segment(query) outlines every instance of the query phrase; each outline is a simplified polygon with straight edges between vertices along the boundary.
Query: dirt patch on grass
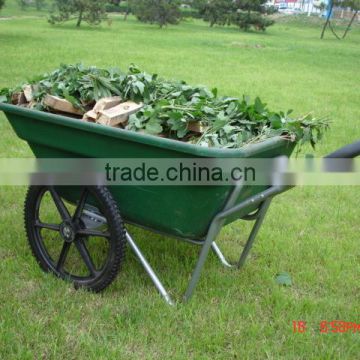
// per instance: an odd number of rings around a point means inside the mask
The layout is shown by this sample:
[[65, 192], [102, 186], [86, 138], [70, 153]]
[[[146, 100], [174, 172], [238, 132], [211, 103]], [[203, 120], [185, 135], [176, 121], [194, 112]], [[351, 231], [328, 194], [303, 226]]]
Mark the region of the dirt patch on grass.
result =
[[245, 48], [256, 49], [261, 49], [265, 48], [265, 45], [261, 44], [252, 44], [240, 42], [232, 42], [231, 45], [233, 47]]

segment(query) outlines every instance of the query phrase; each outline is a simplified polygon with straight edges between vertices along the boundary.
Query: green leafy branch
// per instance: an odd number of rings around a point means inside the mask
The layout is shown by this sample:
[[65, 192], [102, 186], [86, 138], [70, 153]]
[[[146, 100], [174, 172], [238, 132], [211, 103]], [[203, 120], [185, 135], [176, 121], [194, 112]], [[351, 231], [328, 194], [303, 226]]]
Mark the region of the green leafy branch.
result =
[[[47, 110], [42, 104], [43, 98], [48, 94], [58, 96], [66, 99], [76, 107], [84, 111], [91, 109], [99, 99], [113, 95], [121, 96], [124, 101], [130, 100], [144, 103], [144, 107], [135, 114], [130, 117], [126, 129], [156, 135], [209, 147], [236, 148], [252, 143], [262, 141], [273, 136], [282, 136], [301, 145], [308, 143], [313, 147], [322, 139], [325, 131], [329, 126], [329, 122], [325, 119], [318, 119], [310, 114], [298, 118], [291, 117], [292, 111], [278, 112], [271, 111], [258, 97], [253, 101], [244, 95], [242, 99], [231, 97], [219, 97], [217, 88], [210, 90], [203, 86], [191, 86], [183, 81], [173, 81], [161, 79], [155, 74], [148, 74], [141, 71], [136, 65], [131, 65], [126, 73], [117, 68], [103, 69], [76, 64], [74, 65], [61, 65], [59, 69], [28, 81], [33, 85], [36, 108], [40, 110]], [[0, 101], [11, 102], [13, 94], [21, 90], [21, 86], [14, 89], [0, 89]]]

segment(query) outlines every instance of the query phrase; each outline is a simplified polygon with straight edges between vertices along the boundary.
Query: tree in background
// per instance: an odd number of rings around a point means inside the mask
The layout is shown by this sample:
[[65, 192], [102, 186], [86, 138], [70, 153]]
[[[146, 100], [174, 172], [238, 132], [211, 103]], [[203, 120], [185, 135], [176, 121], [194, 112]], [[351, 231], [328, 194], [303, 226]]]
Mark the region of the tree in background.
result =
[[17, 0], [18, 5], [20, 6], [21, 10], [26, 10], [26, 9], [29, 4], [30, 3], [26, 0]]
[[92, 25], [98, 25], [102, 20], [106, 18], [105, 6], [107, 2], [106, 0], [55, 0], [49, 21], [52, 24], [64, 22], [69, 20], [76, 19], [77, 21], [76, 26], [80, 27], [82, 21], [86, 21], [88, 23]]
[[40, 10], [44, 8], [46, 1], [47, 0], [35, 0], [35, 5], [37, 10]]
[[177, 0], [133, 0], [130, 5], [133, 12], [138, 19], [143, 22], [154, 24], [154, 23], [158, 24], [161, 29], [164, 25], [171, 24], [178, 24], [181, 17], [181, 13], [179, 8], [179, 4]]
[[5, 3], [5, 0], [0, 0], [0, 11], [1, 9]]
[[266, 31], [264, 30], [275, 22], [264, 15], [274, 12], [273, 8], [266, 7], [267, 0], [194, 0], [194, 5], [198, 10], [204, 20], [209, 22], [211, 27], [216, 24], [221, 26], [233, 24], [246, 31], [247, 31], [252, 27], [258, 30]]
[[33, 6], [35, 6], [38, 11], [39, 11], [44, 8], [46, 4], [46, 0], [17, 0], [18, 5], [20, 6], [21, 10], [25, 11], [26, 10], [30, 7]]
[[211, 28], [216, 24], [222, 26], [230, 24], [233, 16], [236, 9], [232, 0], [195, 0], [194, 5], [198, 10], [200, 15], [203, 20], [209, 22]]
[[[246, 31], [247, 31], [252, 27], [258, 30], [265, 31], [267, 27], [274, 24], [274, 20], [268, 18], [264, 16], [269, 13], [268, 9], [265, 5], [267, 2], [267, 0], [235, 0], [236, 12], [232, 18], [232, 23], [237, 26]], [[271, 8], [270, 12], [274, 12]]]

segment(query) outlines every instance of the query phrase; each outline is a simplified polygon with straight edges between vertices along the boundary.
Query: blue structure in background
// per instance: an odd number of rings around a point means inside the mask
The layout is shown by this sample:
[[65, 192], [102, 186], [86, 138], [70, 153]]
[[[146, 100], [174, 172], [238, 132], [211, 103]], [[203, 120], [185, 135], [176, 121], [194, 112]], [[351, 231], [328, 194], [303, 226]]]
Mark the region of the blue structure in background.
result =
[[326, 5], [326, 9], [324, 14], [326, 18], [331, 18], [333, 14], [332, 13], [333, 8], [332, 6], [333, 0], [326, 0], [324, 1]]
[[333, 14], [332, 14], [331, 10], [330, 10], [332, 6], [333, 0], [313, 0], [315, 1], [308, 0], [308, 4], [312, 3], [315, 7], [319, 8], [321, 4], [325, 5], [324, 10], [321, 11], [319, 15], [321, 17], [328, 18], [328, 15], [330, 19], [331, 18]]

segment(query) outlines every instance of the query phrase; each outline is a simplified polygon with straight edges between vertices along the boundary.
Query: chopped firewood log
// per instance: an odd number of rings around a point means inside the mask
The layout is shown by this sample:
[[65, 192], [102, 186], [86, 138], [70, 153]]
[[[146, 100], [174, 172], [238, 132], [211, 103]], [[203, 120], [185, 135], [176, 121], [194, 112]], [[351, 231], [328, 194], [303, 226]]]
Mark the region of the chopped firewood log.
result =
[[73, 114], [78, 115], [83, 115], [83, 111], [74, 107], [70, 102], [65, 99], [60, 98], [56, 96], [50, 95], [47, 94], [43, 100], [43, 104], [48, 107], [56, 111], [60, 112]]
[[28, 104], [27, 103], [27, 107], [31, 109], [33, 109], [37, 104], [37, 102], [33, 100]]
[[103, 125], [115, 126], [121, 123], [126, 123], [130, 115], [138, 111], [143, 107], [142, 103], [138, 104], [132, 101], [128, 101], [104, 111], [100, 111], [100, 116], [96, 122]]
[[18, 103], [19, 97], [20, 97], [20, 93], [13, 93], [11, 97], [11, 103], [15, 105], [19, 104]]
[[197, 121], [192, 121], [188, 123], [187, 129], [190, 131], [198, 133], [204, 133], [206, 131], [206, 127], [204, 126], [202, 126], [201, 122]]
[[17, 105], [22, 105], [26, 103], [27, 102], [25, 96], [23, 92], [19, 92], [17, 93], [13, 93], [12, 96], [11, 100], [12, 104]]
[[93, 109], [96, 113], [100, 112], [101, 111], [106, 110], [120, 104], [122, 100], [120, 96], [116, 96], [112, 97], [106, 97], [101, 99], [97, 101]]
[[83, 115], [83, 120], [90, 122], [95, 122], [97, 120], [98, 114], [93, 110], [91, 110], [87, 112]]
[[23, 105], [27, 103], [26, 98], [23, 92], [21, 92], [18, 100], [18, 105]]
[[31, 102], [33, 99], [33, 87], [30, 85], [27, 85], [23, 86], [23, 92], [27, 102]]

